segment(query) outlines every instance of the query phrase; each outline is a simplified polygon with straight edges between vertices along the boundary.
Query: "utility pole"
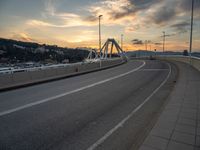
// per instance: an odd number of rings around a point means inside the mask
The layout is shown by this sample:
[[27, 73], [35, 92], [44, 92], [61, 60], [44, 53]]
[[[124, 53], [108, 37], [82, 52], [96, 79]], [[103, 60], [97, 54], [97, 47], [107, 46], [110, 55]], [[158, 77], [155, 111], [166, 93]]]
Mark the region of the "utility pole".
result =
[[166, 34], [165, 36], [165, 31], [163, 31], [163, 53], [164, 55], [165, 47], [165, 38]]
[[193, 28], [193, 18], [194, 4], [194, 0], [192, 0], [192, 3], [191, 10], [192, 8], [191, 13], [191, 24], [190, 37], [190, 47], [189, 51], [190, 55], [190, 63], [191, 65], [191, 60], [192, 46], [192, 42]]
[[123, 51], [123, 36], [125, 35], [121, 34], [121, 48]]
[[145, 40], [145, 45], [146, 55], [147, 57], [147, 42], [149, 41]]
[[151, 52], [151, 40], [148, 40], [147, 42], [149, 45], [149, 49]]

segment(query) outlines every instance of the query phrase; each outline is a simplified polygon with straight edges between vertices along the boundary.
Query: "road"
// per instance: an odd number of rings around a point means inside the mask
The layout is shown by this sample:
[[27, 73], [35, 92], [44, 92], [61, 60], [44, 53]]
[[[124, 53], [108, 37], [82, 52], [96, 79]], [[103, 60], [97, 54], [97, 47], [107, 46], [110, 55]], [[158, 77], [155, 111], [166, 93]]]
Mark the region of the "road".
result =
[[133, 148], [140, 136], [145, 135], [144, 129], [148, 129], [148, 127], [154, 119], [160, 108], [164, 103], [164, 99], [168, 96], [173, 87], [172, 82], [174, 78], [175, 71], [173, 66], [165, 62], [157, 61], [140, 61], [131, 61], [123, 65], [100, 71], [73, 77], [27, 87], [0, 93], [0, 149], [17, 149], [21, 150], [42, 149], [56, 149], [79, 150], [86, 149], [90, 150], [97, 149], [122, 149], [124, 150]]

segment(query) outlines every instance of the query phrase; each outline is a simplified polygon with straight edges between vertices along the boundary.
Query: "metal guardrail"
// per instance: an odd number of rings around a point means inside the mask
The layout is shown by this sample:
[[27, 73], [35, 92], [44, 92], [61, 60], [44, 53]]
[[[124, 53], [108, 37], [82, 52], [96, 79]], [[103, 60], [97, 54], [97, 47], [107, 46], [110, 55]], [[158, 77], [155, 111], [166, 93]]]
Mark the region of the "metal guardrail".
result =
[[122, 64], [125, 62], [121, 59], [105, 59], [100, 61], [100, 60], [88, 62], [83, 62], [71, 64], [65, 64], [53, 65], [44, 67], [28, 68], [22, 69], [18, 69], [10, 71], [10, 74], [0, 74], [0, 90], [3, 90], [15, 88], [23, 86], [35, 84], [49, 81], [64, 78], [64, 77], [76, 75], [91, 72], [108, 68], [118, 65]]
[[[175, 57], [186, 58], [190, 58], [190, 57], [190, 56], [176, 55], [157, 55], [155, 56], [166, 57]], [[200, 57], [196, 57], [192, 56], [191, 57], [191, 58], [195, 59], [200, 60]]]
[[77, 62], [79, 63], [67, 64], [60, 64], [45, 66], [36, 67], [24, 68], [18, 68], [16, 69], [12, 67], [2, 70], [0, 70], [0, 74], [12, 74], [18, 72], [27, 72], [41, 70], [56, 68], [59, 68], [71, 66], [79, 65], [87, 63], [90, 63], [88, 62]]
[[57, 68], [69, 67], [70, 66], [81, 65], [91, 63], [93, 63], [106, 60], [107, 61], [117, 60], [119, 58], [111, 58], [113, 59], [108, 58], [106, 59], [91, 59], [83, 62], [79, 62], [70, 64], [58, 64], [46, 66], [35, 67], [25, 68], [18, 68], [16, 69], [12, 67], [8, 67], [8, 68], [4, 70], [0, 70], [0, 74], [11, 74], [19, 72], [28, 72], [32, 71], [43, 70]]
[[[190, 57], [190, 56], [176, 55], [163, 55], [155, 54], [157, 55], [145, 56], [131, 57], [129, 58], [136, 59], [140, 59], [152, 57], [175, 57], [186, 58], [190, 58]], [[200, 60], [200, 57], [196, 57], [192, 56], [191, 57], [191, 58], [195, 59]]]
[[179, 61], [185, 63], [189, 64], [195, 68], [200, 71], [200, 59], [199, 57], [187, 56], [173, 55], [164, 56], [163, 54], [162, 56], [160, 55], [157, 56], [158, 59], [169, 60]]

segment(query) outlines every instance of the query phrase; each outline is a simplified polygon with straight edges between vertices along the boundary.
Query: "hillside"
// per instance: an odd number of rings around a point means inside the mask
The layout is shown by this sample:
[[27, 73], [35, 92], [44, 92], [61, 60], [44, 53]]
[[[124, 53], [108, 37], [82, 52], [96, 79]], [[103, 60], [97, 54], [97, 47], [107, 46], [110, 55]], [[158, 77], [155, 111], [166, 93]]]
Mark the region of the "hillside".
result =
[[6, 39], [0, 38], [0, 63], [16, 63], [31, 62], [39, 62], [44, 63], [48, 62], [57, 63], [61, 63], [64, 61], [70, 62], [71, 63], [83, 61], [87, 56], [89, 52], [90, 51], [79, 48], [74, 49], [72, 48], [67, 48], [59, 47], [55, 45], [38, 44], [38, 43], [25, 42], [8, 39]]

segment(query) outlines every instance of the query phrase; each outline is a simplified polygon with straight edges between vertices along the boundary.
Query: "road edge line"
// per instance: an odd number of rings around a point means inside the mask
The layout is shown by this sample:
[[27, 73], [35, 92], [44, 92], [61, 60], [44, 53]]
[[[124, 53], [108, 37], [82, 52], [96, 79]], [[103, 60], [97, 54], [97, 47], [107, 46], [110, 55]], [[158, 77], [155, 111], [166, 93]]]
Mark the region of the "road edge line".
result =
[[99, 146], [101, 144], [111, 135], [115, 132], [118, 128], [123, 127], [123, 126], [129, 118], [130, 119], [145, 103], [156, 93], [157, 93], [158, 90], [166, 83], [169, 78], [171, 74], [171, 65], [168, 64], [170, 63], [167, 63], [169, 67], [169, 72], [167, 76], [163, 82], [147, 97], [139, 106], [135, 109], [126, 117], [113, 128], [110, 130], [102, 137], [93, 144], [88, 148], [86, 149], [89, 150], [93, 150]]
[[143, 62], [143, 64], [136, 68], [132, 70], [115, 76], [98, 82], [84, 86], [80, 88], [70, 91], [47, 98], [34, 102], [20, 106], [16, 108], [11, 109], [4, 111], [0, 112], [0, 117], [6, 115], [10, 114], [14, 112], [22, 110], [33, 106], [41, 104], [46, 102], [51, 101], [64, 96], [78, 92], [95, 86], [105, 83], [110, 81], [124, 76], [134, 72], [138, 70], [144, 66], [146, 65], [145, 61], [141, 61]]

